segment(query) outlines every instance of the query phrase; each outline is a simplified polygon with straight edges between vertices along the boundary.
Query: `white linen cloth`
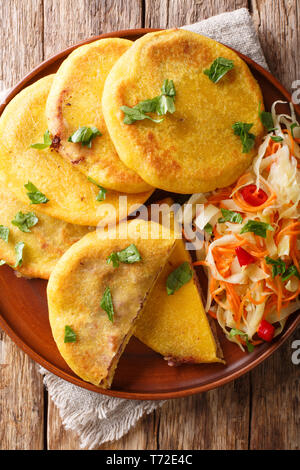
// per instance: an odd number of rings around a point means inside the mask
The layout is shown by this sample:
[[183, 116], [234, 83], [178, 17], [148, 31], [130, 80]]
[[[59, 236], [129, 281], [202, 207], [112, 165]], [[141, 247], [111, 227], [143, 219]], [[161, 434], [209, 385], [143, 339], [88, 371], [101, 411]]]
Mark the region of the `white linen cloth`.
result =
[[[115, 398], [87, 391], [61, 379], [39, 366], [40, 373], [44, 375], [44, 383], [52, 400], [58, 408], [63, 423], [66, 429], [72, 429], [78, 433], [82, 448], [92, 449], [98, 447], [105, 442], [119, 439], [130, 430], [144, 414], [148, 414], [162, 405], [165, 401], [139, 401]], [[194, 24], [182, 27], [188, 30], [205, 35], [233, 48], [248, 56], [267, 69], [267, 65], [256, 32], [249, 13], [247, 9], [243, 8], [232, 12], [222, 14]], [[4, 99], [8, 92], [7, 88], [0, 93], [0, 104]]]

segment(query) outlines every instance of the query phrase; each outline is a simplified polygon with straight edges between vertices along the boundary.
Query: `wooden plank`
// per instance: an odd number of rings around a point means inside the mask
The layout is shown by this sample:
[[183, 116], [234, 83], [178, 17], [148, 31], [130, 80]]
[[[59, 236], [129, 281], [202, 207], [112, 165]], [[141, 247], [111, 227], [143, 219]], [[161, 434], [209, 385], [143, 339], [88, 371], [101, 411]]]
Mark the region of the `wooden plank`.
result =
[[[44, 0], [44, 32], [45, 56], [48, 57], [68, 46], [95, 35], [119, 29], [137, 28], [142, 26], [142, 0], [91, 0], [72, 1], [68, 0]], [[79, 438], [75, 432], [64, 430], [58, 411], [50, 398], [48, 404], [48, 449], [79, 449]], [[105, 445], [106, 449], [122, 448], [126, 449], [133, 448], [143, 448], [148, 445], [148, 430], [154, 417], [148, 417], [131, 432], [117, 443], [109, 443]]]
[[42, 0], [33, 0], [29, 2], [25, 0], [15, 0], [14, 2], [4, 1], [0, 2], [0, 18], [2, 18], [2, 25], [0, 35], [1, 40], [0, 57], [0, 80], [3, 80], [5, 86], [11, 86], [21, 79], [24, 75], [43, 60], [43, 15]]
[[158, 437], [159, 449], [193, 450], [204, 450], [211, 449], [215, 450], [226, 449], [243, 450], [248, 448], [249, 414], [249, 404], [250, 400], [249, 389], [249, 374], [228, 385], [222, 388], [198, 395], [177, 400], [171, 400], [161, 409]]
[[[18, 348], [14, 344], [4, 333], [0, 332], [2, 356], [1, 360], [0, 393], [0, 449], [42, 449], [44, 438], [43, 428], [44, 424], [43, 414], [44, 412], [42, 379], [36, 368], [36, 364]], [[0, 17], [6, 21], [0, 31], [0, 72], [1, 88], [11, 86], [23, 77], [26, 73], [43, 60], [43, 17], [42, 0], [33, 0], [29, 2], [22, 0], [16, 0], [12, 2], [0, 2]]]
[[251, 0], [251, 8], [253, 12], [253, 16], [263, 50], [272, 73], [282, 82], [284, 86], [290, 90], [293, 80], [299, 79], [300, 75], [300, 63], [299, 59], [300, 37], [300, 13], [299, 2], [296, 0], [270, 0], [266, 2], [263, 0]]
[[248, 3], [247, 0], [215, 0], [211, 1], [203, 0], [145, 0], [145, 27], [160, 28], [167, 28], [186, 25], [205, 19], [217, 14], [228, 11], [232, 11], [239, 8], [246, 7]]
[[43, 396], [43, 386], [41, 377], [37, 371], [36, 364], [26, 355], [0, 330], [0, 345], [1, 349], [0, 362], [0, 450], [38, 450], [43, 449], [44, 439], [44, 422], [43, 415], [44, 411]]
[[299, 340], [300, 336], [299, 328], [290, 339], [271, 357], [251, 373], [253, 387], [252, 398], [251, 434], [250, 449], [271, 449], [295, 450], [300, 448], [300, 404], [299, 400], [300, 392], [300, 366], [292, 363], [292, 355], [294, 351], [291, 346], [294, 340]]
[[70, 45], [93, 36], [101, 34], [103, 32], [141, 27], [142, 23], [142, 0], [54, 0], [44, 0], [44, 33], [45, 57], [48, 57]]
[[[157, 420], [154, 413], [151, 414], [142, 418], [133, 429], [119, 440], [114, 442], [109, 442], [102, 445], [98, 450], [151, 450], [156, 449], [156, 444]], [[79, 438], [76, 432], [64, 429], [58, 410], [50, 400], [48, 410], [48, 448], [52, 450], [72, 450], [79, 449]]]

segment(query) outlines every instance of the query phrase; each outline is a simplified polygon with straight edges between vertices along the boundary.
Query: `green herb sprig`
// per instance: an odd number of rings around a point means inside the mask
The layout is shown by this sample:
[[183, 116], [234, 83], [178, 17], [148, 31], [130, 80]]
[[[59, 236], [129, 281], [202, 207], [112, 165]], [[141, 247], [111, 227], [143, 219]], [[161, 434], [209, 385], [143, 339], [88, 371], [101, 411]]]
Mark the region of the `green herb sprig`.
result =
[[20, 231], [25, 232], [31, 232], [30, 228], [34, 226], [38, 223], [38, 218], [35, 214], [34, 212], [22, 213], [24, 212], [20, 211], [15, 215], [15, 218], [10, 222], [14, 225], [18, 227]]
[[240, 224], [243, 222], [243, 219], [240, 213], [228, 210], [229, 209], [221, 208], [222, 215], [223, 217], [218, 219], [219, 224], [220, 223], [229, 222]]
[[86, 146], [89, 148], [93, 147], [92, 146], [92, 139], [93, 139], [97, 136], [101, 136], [102, 134], [101, 133], [96, 127], [92, 126], [93, 127], [82, 126], [77, 129], [68, 139], [69, 142], [76, 143], [81, 143], [82, 146]]
[[253, 123], [249, 123], [237, 122], [232, 125], [232, 128], [234, 132], [234, 134], [240, 137], [242, 144], [242, 153], [248, 153], [253, 147], [255, 143], [255, 135], [249, 132], [253, 125]]
[[77, 336], [75, 332], [74, 333], [73, 329], [68, 325], [65, 326], [64, 343], [69, 343], [76, 342], [77, 338]]
[[119, 263], [132, 264], [141, 261], [141, 256], [137, 248], [133, 243], [126, 248], [118, 252], [112, 252], [108, 258], [107, 259], [107, 264], [111, 263], [112, 262], [114, 268], [115, 268], [119, 267]]
[[111, 292], [109, 287], [106, 287], [106, 288], [103, 294], [100, 304], [101, 308], [107, 313], [108, 317], [108, 318], [113, 324], [114, 318], [114, 310]]
[[254, 346], [253, 344], [249, 342], [248, 335], [244, 332], [238, 329], [234, 329], [234, 328], [230, 330], [229, 336], [232, 337], [236, 335], [240, 336], [245, 338], [246, 345], [249, 353], [253, 352], [254, 348]]
[[43, 193], [38, 190], [38, 189], [32, 182], [28, 181], [28, 183], [24, 184], [24, 186], [27, 190], [27, 194], [31, 202], [31, 204], [44, 204], [48, 202], [49, 200]]
[[159, 116], [167, 114], [167, 112], [171, 113], [171, 114], [175, 112], [175, 99], [176, 93], [174, 84], [173, 80], [165, 79], [161, 89], [162, 94], [151, 99], [145, 100], [140, 102], [132, 108], [127, 106], [121, 106], [120, 110], [121, 109], [125, 115], [123, 121], [124, 123], [129, 125], [141, 120], [148, 119], [156, 123], [159, 123], [163, 121], [163, 119], [155, 119], [145, 113], [155, 113], [159, 115]]
[[231, 60], [222, 57], [218, 57], [218, 58], [214, 60], [209, 69], [206, 69], [202, 72], [206, 75], [207, 75], [212, 82], [215, 83], [219, 82], [230, 70], [234, 68], [234, 62]]
[[39, 143], [31, 144], [30, 147], [35, 149], [42, 150], [47, 148], [51, 146], [52, 142], [52, 139], [51, 139], [49, 130], [46, 130], [43, 137], [44, 142], [43, 143]]
[[188, 262], [184, 262], [179, 266], [171, 273], [169, 275], [167, 279], [166, 286], [167, 293], [168, 295], [172, 295], [178, 290], [185, 284], [189, 282], [192, 278], [193, 274], [192, 270]]
[[93, 179], [90, 177], [88, 177], [88, 180], [92, 183], [94, 184], [100, 189], [96, 197], [96, 200], [100, 202], [105, 200], [106, 198], [106, 196], [107, 190], [100, 185]]
[[245, 224], [240, 232], [241, 234], [249, 232], [251, 232], [263, 238], [266, 238], [267, 232], [267, 230], [272, 231], [274, 231], [274, 229], [270, 224], [263, 222], [252, 220], [247, 220], [249, 221]]

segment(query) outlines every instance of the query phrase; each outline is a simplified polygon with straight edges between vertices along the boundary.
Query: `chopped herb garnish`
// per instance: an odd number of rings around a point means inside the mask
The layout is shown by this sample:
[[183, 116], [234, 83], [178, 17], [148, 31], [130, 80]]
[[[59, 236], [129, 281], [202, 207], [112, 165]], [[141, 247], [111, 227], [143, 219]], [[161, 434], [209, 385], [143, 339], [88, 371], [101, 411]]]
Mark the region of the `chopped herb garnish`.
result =
[[76, 334], [70, 326], [66, 325], [65, 327], [64, 342], [65, 343], [67, 343], [76, 342], [77, 336], [76, 338]]
[[23, 250], [25, 246], [26, 245], [22, 242], [18, 242], [15, 246], [16, 259], [15, 263], [16, 264], [11, 267], [16, 268], [22, 266], [23, 260]]
[[274, 229], [270, 224], [263, 222], [252, 220], [247, 220], [249, 221], [245, 224], [240, 233], [252, 232], [255, 234], [264, 238], [266, 238], [266, 236], [267, 230], [272, 231], [274, 231]]
[[294, 276], [294, 275], [300, 279], [300, 274], [298, 270], [295, 265], [291, 265], [287, 268], [285, 263], [280, 258], [276, 259], [273, 259], [267, 256], [265, 259], [267, 264], [273, 265], [272, 266], [272, 276], [274, 279], [277, 275], [281, 276], [282, 281], [287, 281], [290, 277]]
[[107, 259], [107, 264], [110, 264], [112, 262], [113, 267], [115, 268], [119, 267], [119, 260], [117, 252], [112, 252], [108, 258]]
[[218, 58], [214, 60], [209, 69], [205, 69], [203, 73], [208, 76], [211, 81], [215, 83], [219, 82], [222, 77], [230, 70], [234, 68], [234, 62], [231, 60], [222, 57], [218, 57]]
[[232, 337], [236, 335], [243, 337], [244, 337], [248, 351], [249, 353], [253, 352], [254, 348], [254, 346], [253, 344], [249, 342], [248, 335], [244, 332], [240, 330], [232, 328], [229, 334], [230, 337]]
[[32, 183], [29, 180], [28, 183], [23, 186], [28, 190], [27, 194], [31, 202], [31, 204], [43, 204], [48, 202], [49, 200], [43, 193], [39, 191], [37, 187]]
[[43, 138], [44, 142], [42, 143], [37, 143], [30, 145], [31, 148], [38, 149], [40, 150], [45, 149], [51, 146], [52, 142], [52, 140], [50, 136], [49, 130], [47, 130], [44, 134]]
[[259, 103], [259, 109], [258, 114], [262, 124], [267, 130], [269, 132], [273, 130], [274, 130], [274, 124], [272, 114], [271, 112], [263, 111], [261, 111], [261, 103]]
[[34, 226], [38, 223], [38, 219], [34, 212], [30, 212], [26, 213], [22, 213], [22, 211], [19, 211], [15, 216], [14, 220], [11, 221], [12, 224], [16, 226], [23, 232], [30, 232], [30, 228]]
[[106, 199], [106, 196], [107, 190], [100, 185], [93, 179], [90, 177], [88, 177], [88, 180], [92, 183], [96, 185], [100, 190], [96, 197], [96, 200], [100, 202]]
[[111, 293], [109, 286], [105, 290], [100, 303], [101, 308], [106, 312], [110, 321], [113, 322], [114, 320], [114, 311]]
[[183, 262], [180, 266], [175, 269], [172, 273], [170, 273], [167, 279], [166, 286], [167, 294], [170, 295], [174, 294], [177, 290], [179, 290], [182, 286], [190, 281], [193, 275], [192, 269], [191, 268], [188, 262]]
[[9, 228], [6, 227], [2, 225], [0, 225], [0, 238], [6, 242], [8, 242], [9, 234]]
[[253, 123], [249, 123], [237, 122], [232, 125], [232, 129], [233, 129], [235, 135], [239, 136], [241, 140], [243, 148], [242, 147], [242, 151], [243, 153], [247, 153], [253, 148], [255, 141], [255, 135], [249, 132], [253, 125]]
[[299, 279], [300, 279], [300, 274], [296, 266], [294, 265], [292, 265], [288, 267], [285, 272], [282, 276], [282, 281], [287, 281], [290, 277], [295, 276]]
[[275, 142], [282, 142], [283, 140], [283, 138], [279, 136], [271, 136], [271, 140]]
[[229, 222], [241, 224], [243, 221], [243, 219], [240, 213], [228, 210], [229, 209], [221, 208], [221, 210], [223, 217], [218, 219], [219, 224], [220, 223]]
[[273, 265], [272, 266], [272, 277], [274, 278], [278, 275], [284, 274], [286, 270], [286, 266], [285, 264], [280, 258], [276, 259], [272, 259], [271, 257], [267, 256], [265, 258], [267, 264]]
[[120, 262], [122, 263], [131, 264], [141, 261], [141, 256], [137, 248], [133, 243], [126, 248], [121, 251], [117, 252], [112, 252], [110, 256], [107, 259], [107, 263], [108, 265], [111, 261], [112, 263], [114, 268], [118, 267]]
[[175, 113], [175, 99], [176, 93], [174, 85], [173, 80], [165, 79], [163, 85], [161, 89], [162, 94], [151, 99], [145, 100], [140, 102], [132, 108], [127, 106], [121, 106], [121, 110], [124, 112], [125, 116], [123, 122], [129, 125], [135, 122], [140, 120], [149, 119], [154, 122], [157, 123], [161, 122], [164, 119], [155, 119], [145, 113], [155, 113], [161, 116], [167, 114], [167, 112], [171, 113]]
[[213, 228], [211, 224], [209, 223], [207, 223], [204, 227], [204, 231], [210, 235], [214, 234], [213, 233]]
[[300, 127], [298, 123], [295, 122], [291, 124], [290, 129], [292, 137], [295, 138], [294, 133], [294, 128], [296, 127]]
[[77, 129], [68, 139], [69, 142], [76, 143], [80, 143], [83, 145], [81, 146], [86, 146], [91, 149], [92, 143], [92, 139], [96, 137], [96, 136], [100, 136], [102, 135], [100, 131], [95, 127], [90, 127], [82, 126]]

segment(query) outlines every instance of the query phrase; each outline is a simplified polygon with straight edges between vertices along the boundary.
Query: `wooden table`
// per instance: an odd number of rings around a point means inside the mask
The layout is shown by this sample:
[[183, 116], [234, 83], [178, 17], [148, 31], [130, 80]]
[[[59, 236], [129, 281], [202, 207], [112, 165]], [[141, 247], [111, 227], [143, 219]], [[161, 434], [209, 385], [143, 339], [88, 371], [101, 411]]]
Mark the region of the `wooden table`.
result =
[[[40, 62], [69, 45], [94, 35], [115, 30], [141, 27], [166, 28], [195, 22], [221, 12], [243, 7], [250, 9], [266, 56], [272, 72], [290, 90], [293, 80], [300, 79], [300, 10], [298, 0], [123, 0], [1, 0], [0, 5], [1, 28], [0, 33], [0, 78], [6, 87], [13, 85]], [[299, 329], [286, 344], [263, 364], [247, 375], [220, 389], [184, 399], [170, 401], [160, 410], [141, 420], [138, 425], [119, 441], [102, 446], [103, 449], [298, 449], [300, 443], [299, 420], [300, 412], [299, 391], [300, 367], [291, 363], [291, 341], [300, 338]], [[6, 335], [0, 331], [0, 363], [8, 363], [0, 371], [0, 449], [79, 449], [79, 440], [75, 433], [64, 430], [57, 410], [48, 397], [35, 363], [13, 344]]]

